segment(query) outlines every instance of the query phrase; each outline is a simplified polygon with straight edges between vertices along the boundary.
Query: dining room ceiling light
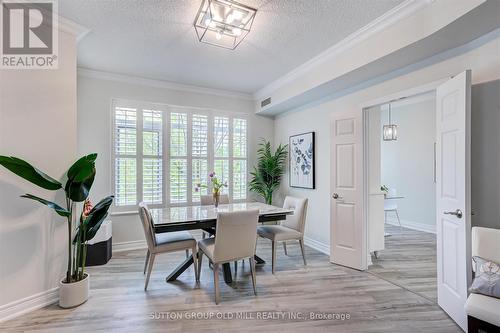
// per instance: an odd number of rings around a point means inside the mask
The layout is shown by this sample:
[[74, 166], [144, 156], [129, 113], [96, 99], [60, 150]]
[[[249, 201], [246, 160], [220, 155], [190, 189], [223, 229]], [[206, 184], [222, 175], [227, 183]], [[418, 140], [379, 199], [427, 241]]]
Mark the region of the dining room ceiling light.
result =
[[200, 8], [194, 22], [194, 27], [197, 35], [200, 42], [234, 50], [246, 36], [250, 32], [257, 10], [231, 0], [203, 0]]
[[388, 115], [388, 121], [389, 121], [387, 125], [383, 125], [383, 140], [386, 141], [396, 141], [398, 137], [398, 135], [397, 131], [398, 127], [397, 125], [392, 123], [391, 114], [391, 103], [389, 103], [388, 108], [389, 106]]

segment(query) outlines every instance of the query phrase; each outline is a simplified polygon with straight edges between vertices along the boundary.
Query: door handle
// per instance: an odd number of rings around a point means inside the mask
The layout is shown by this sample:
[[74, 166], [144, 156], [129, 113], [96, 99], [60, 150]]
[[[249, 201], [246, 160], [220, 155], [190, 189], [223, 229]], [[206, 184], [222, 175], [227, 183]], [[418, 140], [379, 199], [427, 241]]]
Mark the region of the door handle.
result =
[[446, 212], [445, 210], [444, 214], [449, 215], [454, 215], [458, 218], [462, 218], [463, 214], [463, 212], [459, 209], [457, 209], [457, 210], [453, 212], [454, 211], [450, 211]]
[[333, 193], [332, 197], [335, 199], [342, 199], [344, 198], [340, 196], [336, 193]]

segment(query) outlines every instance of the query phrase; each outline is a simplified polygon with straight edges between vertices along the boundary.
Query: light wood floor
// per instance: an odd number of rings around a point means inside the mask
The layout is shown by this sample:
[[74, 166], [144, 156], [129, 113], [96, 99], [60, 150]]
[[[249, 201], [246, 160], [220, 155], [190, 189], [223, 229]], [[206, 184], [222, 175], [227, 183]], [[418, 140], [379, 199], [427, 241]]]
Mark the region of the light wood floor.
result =
[[380, 252], [377, 259], [372, 256], [373, 265], [369, 267], [369, 272], [420, 295], [428, 299], [433, 302], [437, 303], [436, 238], [435, 234], [417, 231], [410, 229], [397, 227], [390, 225], [386, 225], [386, 231], [391, 235], [385, 238], [386, 249]]
[[[85, 304], [73, 309], [61, 309], [55, 304], [1, 324], [0, 332], [38, 331], [43, 332], [97, 332], [101, 331], [144, 332], [333, 332], [461, 332], [458, 328], [435, 303], [424, 289], [422, 296], [374, 275], [379, 274], [391, 277], [391, 271], [361, 272], [329, 263], [327, 256], [310, 248], [306, 249], [308, 265], [303, 267], [298, 244], [288, 244], [289, 257], [284, 255], [282, 247], [279, 247], [277, 272], [273, 276], [270, 271], [270, 243], [259, 239], [257, 253], [269, 263], [257, 268], [257, 297], [253, 296], [248, 263], [239, 264], [237, 279], [233, 287], [221, 282], [221, 305], [215, 306], [213, 295], [213, 275], [205, 259], [200, 286], [195, 286], [193, 269], [187, 270], [175, 283], [165, 283], [165, 277], [184, 257], [184, 253], [161, 255], [156, 262], [147, 293], [143, 291], [144, 279], [142, 272], [145, 254], [145, 249], [116, 253], [107, 265], [88, 269], [91, 275], [91, 297]], [[235, 316], [238, 312], [248, 319], [172, 319], [167, 316], [173, 314], [184, 315], [195, 313], [206, 316]], [[351, 315], [349, 320], [308, 320], [310, 312], [321, 313], [343, 313]], [[263, 319], [264, 315], [276, 314], [279, 312], [295, 315], [295, 319]], [[397, 284], [414, 283], [408, 278], [398, 280]], [[408, 242], [408, 253], [415, 244]], [[381, 267], [389, 268], [385, 262]]]

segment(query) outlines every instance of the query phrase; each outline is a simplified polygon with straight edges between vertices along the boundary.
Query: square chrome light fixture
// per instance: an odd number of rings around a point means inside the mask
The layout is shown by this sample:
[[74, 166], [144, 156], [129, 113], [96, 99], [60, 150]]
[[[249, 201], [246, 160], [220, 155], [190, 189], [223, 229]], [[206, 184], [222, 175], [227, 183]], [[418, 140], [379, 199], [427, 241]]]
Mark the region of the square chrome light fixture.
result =
[[384, 125], [383, 128], [383, 140], [386, 141], [393, 141], [397, 140], [397, 125], [392, 124], [390, 125]]
[[199, 41], [205, 43], [233, 50], [237, 47], [250, 31], [254, 19], [256, 14], [257, 10], [231, 0], [203, 0], [195, 20], [194, 25]]
[[387, 125], [383, 125], [383, 140], [386, 141], [396, 141], [398, 137], [397, 128], [398, 126], [392, 123], [391, 114], [391, 103], [389, 103], [388, 118], [389, 121]]

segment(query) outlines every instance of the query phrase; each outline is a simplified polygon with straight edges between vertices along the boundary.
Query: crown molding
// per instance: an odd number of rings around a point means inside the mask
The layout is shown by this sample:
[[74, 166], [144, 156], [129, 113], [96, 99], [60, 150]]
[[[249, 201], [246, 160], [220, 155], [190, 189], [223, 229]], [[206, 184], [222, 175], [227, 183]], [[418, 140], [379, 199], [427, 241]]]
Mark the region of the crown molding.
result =
[[79, 43], [90, 31], [90, 29], [79, 24], [62, 16], [58, 15], [58, 24], [59, 30], [75, 36], [76, 38], [77, 43]]
[[253, 94], [254, 100], [258, 100], [269, 97], [274, 91], [291, 82], [296, 80], [307, 72], [312, 68], [317, 66], [336, 55], [345, 51], [353, 47], [363, 41], [369, 38], [378, 32], [394, 24], [411, 15], [423, 7], [435, 0], [407, 0], [402, 3], [353, 33], [331, 47], [294, 69], [288, 73], [260, 89]]
[[[53, 8], [54, 12], [53, 13], [53, 17], [57, 19], [56, 24], [58, 31], [61, 31], [67, 33], [76, 37], [77, 43], [88, 33], [90, 32], [90, 29], [60, 15], [58, 11], [58, 5], [59, 4], [55, 3], [55, 7]], [[41, 7], [34, 3], [33, 6], [38, 10], [43, 13], [47, 12], [45, 8]], [[42, 22], [42, 24], [52, 29], [52, 24], [49, 22]], [[28, 15], [32, 17], [36, 15], [30, 11]]]
[[212, 95], [229, 98], [253, 101], [253, 96], [250, 94], [210, 88], [184, 84], [168, 81], [140, 77], [128, 75], [90, 69], [78, 67], [78, 76], [104, 80], [120, 82], [166, 89], [184, 92]]

